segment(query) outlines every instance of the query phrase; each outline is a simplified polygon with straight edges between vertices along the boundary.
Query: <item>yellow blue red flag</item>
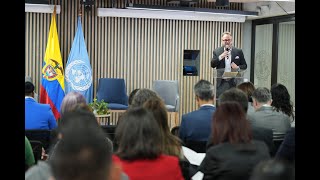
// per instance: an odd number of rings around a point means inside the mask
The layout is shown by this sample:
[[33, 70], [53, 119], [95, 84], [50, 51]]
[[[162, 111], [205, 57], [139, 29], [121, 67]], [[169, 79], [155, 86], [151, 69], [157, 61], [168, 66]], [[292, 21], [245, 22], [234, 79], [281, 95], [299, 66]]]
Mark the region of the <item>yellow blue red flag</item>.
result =
[[63, 99], [65, 95], [64, 88], [64, 72], [61, 54], [60, 49], [55, 17], [56, 15], [56, 7], [54, 7], [54, 11], [52, 16], [47, 45], [44, 59], [43, 63], [42, 74], [42, 80], [40, 88], [40, 103], [46, 104], [50, 104], [55, 117], [58, 120], [60, 117], [60, 106]]

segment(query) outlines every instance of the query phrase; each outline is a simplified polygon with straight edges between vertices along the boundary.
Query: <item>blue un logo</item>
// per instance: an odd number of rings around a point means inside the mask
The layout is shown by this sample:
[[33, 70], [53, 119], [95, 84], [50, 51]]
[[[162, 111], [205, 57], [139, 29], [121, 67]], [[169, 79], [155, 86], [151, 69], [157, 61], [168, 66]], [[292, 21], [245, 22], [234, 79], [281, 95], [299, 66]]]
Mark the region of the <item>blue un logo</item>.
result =
[[92, 82], [92, 75], [91, 68], [87, 66], [85, 62], [81, 60], [73, 60], [68, 66], [67, 64], [65, 76], [66, 76], [66, 81], [71, 84], [72, 89], [79, 91], [84, 91], [88, 89], [91, 86]]

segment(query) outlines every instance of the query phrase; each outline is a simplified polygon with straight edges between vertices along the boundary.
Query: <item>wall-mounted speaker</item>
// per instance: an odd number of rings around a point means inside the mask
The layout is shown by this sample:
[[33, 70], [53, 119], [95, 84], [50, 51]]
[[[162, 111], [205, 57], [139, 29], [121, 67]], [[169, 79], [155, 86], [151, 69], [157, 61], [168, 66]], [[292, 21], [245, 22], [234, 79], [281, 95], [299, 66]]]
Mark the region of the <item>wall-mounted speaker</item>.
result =
[[216, 7], [228, 7], [229, 5], [229, 0], [216, 0], [216, 4], [215, 2]]

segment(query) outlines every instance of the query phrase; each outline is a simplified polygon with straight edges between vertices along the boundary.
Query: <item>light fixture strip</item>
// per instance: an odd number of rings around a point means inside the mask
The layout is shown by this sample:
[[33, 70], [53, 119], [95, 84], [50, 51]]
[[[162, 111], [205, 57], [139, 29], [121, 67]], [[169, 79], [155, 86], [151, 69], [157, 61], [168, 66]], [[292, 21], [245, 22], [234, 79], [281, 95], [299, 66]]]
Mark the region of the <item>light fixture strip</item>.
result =
[[142, 9], [126, 9], [106, 8], [97, 8], [97, 15], [100, 17], [119, 17], [140, 18], [163, 19], [189, 20], [207, 21], [211, 21], [234, 22], [245, 22], [246, 16], [244, 15], [233, 14], [213, 13], [208, 12], [188, 11], [173, 10]]
[[[53, 13], [54, 7], [54, 5], [38, 4], [33, 4], [25, 3], [25, 12], [43, 13]], [[56, 5], [56, 14], [60, 14], [60, 5]]]

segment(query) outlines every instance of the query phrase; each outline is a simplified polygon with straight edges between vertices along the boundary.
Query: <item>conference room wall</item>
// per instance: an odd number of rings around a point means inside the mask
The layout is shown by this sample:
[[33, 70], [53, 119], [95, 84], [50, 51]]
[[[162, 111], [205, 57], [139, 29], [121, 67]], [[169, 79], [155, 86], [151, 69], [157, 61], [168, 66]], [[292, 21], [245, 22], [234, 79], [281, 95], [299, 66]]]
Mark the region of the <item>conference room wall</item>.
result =
[[[203, 79], [213, 82], [213, 71], [209, 64], [212, 57], [212, 50], [221, 45], [221, 34], [225, 31], [231, 31], [234, 36], [234, 45], [241, 48], [243, 47], [243, 23], [229, 22], [196, 21], [132, 18], [104, 17], [97, 17], [95, 8], [90, 12], [83, 12], [82, 20], [83, 30], [93, 73], [94, 97], [96, 93], [99, 78], [107, 77], [112, 78], [125, 78], [127, 90], [128, 95], [134, 88], [152, 88], [152, 80], [178, 80], [180, 87], [180, 103], [179, 118], [183, 114], [197, 109], [193, 91], [193, 86], [198, 80]], [[30, 75], [34, 81], [36, 86], [36, 92], [39, 93], [42, 74], [41, 75], [42, 62], [44, 57], [51, 18], [51, 14], [35, 13], [25, 13], [25, 69], [26, 75]], [[57, 27], [62, 57], [65, 66], [71, 47], [74, 37], [76, 28], [78, 4], [74, 1], [62, 1], [61, 8], [61, 13], [56, 16], [57, 20]], [[183, 76], [182, 68], [183, 64], [183, 50], [200, 50], [200, 68], [198, 76]], [[99, 2], [96, 7], [107, 7]]]

